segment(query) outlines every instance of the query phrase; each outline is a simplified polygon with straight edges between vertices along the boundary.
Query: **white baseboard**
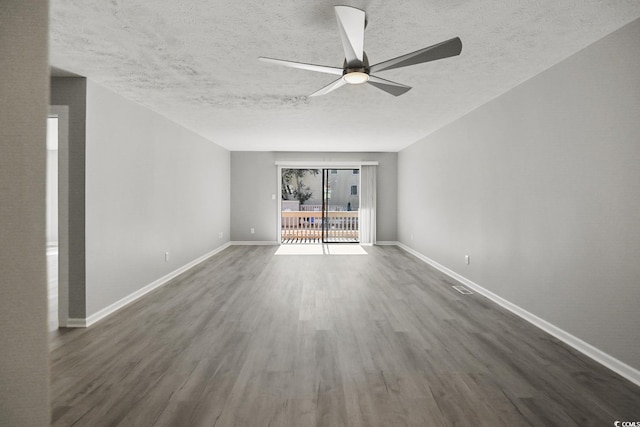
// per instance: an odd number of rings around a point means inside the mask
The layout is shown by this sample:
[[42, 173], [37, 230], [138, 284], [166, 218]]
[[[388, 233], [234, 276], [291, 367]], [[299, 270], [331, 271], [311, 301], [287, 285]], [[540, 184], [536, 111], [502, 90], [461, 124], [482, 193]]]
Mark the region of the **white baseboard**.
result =
[[397, 241], [376, 241], [375, 245], [385, 246], [389, 245], [390, 246], [398, 246], [401, 244]]
[[273, 241], [233, 241], [232, 240], [231, 245], [245, 245], [249, 246], [262, 245], [279, 245], [280, 243], [281, 242]]
[[88, 327], [102, 319], [110, 315], [121, 308], [137, 300], [146, 294], [157, 288], [161, 287], [172, 279], [230, 246], [231, 242], [227, 242], [219, 247], [192, 261], [175, 270], [134, 292], [118, 301], [89, 316], [85, 319], [68, 319], [67, 323], [67, 327]]
[[66, 322], [66, 324], [62, 325], [61, 323], [60, 327], [75, 328], [83, 328], [87, 327], [87, 320], [83, 318], [68, 318]]
[[442, 265], [409, 247], [402, 243], [398, 242], [397, 246], [470, 288], [546, 332], [604, 366], [613, 371], [637, 385], [640, 386], [640, 371], [619, 360], [577, 337], [512, 303]]

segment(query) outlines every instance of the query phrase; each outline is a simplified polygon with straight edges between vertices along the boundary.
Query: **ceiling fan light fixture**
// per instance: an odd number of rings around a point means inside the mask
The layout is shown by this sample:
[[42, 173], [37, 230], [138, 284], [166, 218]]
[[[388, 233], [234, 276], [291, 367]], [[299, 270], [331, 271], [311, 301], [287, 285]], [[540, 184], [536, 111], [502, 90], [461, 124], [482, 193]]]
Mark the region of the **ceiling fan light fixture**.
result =
[[349, 84], [361, 84], [365, 83], [369, 80], [369, 76], [367, 73], [358, 71], [353, 71], [355, 72], [350, 72], [343, 75], [343, 80], [347, 82]]

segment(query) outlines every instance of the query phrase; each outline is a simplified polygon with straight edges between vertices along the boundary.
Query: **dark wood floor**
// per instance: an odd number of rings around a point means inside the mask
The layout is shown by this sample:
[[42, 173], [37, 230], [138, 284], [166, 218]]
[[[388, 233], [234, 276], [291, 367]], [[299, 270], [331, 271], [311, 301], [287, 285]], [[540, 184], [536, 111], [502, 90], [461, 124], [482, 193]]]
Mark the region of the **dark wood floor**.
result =
[[274, 256], [275, 246], [233, 246], [140, 300], [90, 328], [64, 331], [51, 340], [51, 362], [52, 424], [58, 426], [345, 426], [612, 426], [615, 420], [640, 421], [640, 389], [479, 295], [461, 295], [450, 287], [455, 282], [396, 247], [367, 247], [368, 256]]

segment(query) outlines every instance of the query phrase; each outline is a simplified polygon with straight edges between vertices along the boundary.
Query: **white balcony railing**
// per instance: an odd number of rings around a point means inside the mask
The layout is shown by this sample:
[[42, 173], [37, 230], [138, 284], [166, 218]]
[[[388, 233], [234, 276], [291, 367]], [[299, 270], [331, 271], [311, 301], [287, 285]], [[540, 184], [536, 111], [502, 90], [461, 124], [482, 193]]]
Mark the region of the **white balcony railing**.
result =
[[[322, 238], [323, 213], [319, 211], [281, 211], [282, 225], [282, 242], [309, 241], [318, 241]], [[359, 220], [357, 211], [329, 211], [327, 214], [325, 227], [326, 239], [329, 241], [358, 241]]]
[[[322, 206], [321, 204], [317, 205], [309, 205], [305, 204], [303, 205], [299, 205], [299, 210], [302, 211], [306, 212], [311, 211], [322, 211]], [[331, 203], [328, 207], [328, 211], [347, 211], [347, 210], [346, 206], [342, 205], [331, 205]]]

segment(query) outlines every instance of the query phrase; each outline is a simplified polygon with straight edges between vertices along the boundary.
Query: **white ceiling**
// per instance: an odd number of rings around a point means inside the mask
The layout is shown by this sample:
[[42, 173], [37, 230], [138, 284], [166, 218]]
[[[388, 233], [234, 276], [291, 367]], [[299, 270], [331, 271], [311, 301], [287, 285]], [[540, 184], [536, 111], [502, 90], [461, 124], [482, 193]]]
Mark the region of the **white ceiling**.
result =
[[179, 123], [229, 150], [354, 151], [399, 151], [626, 24], [640, 17], [640, 0], [405, 0], [392, 2], [379, 0], [347, 0], [346, 4], [366, 10], [368, 23], [365, 35], [365, 51], [373, 64], [458, 36], [464, 42], [461, 56], [379, 73], [381, 77], [414, 87], [410, 92], [396, 98], [369, 85], [347, 86], [320, 98], [306, 96], [334, 80], [334, 76], [258, 62], [257, 57], [262, 56], [341, 67], [344, 55], [332, 6], [343, 1], [247, 0], [51, 0], [51, 65], [81, 75]]

